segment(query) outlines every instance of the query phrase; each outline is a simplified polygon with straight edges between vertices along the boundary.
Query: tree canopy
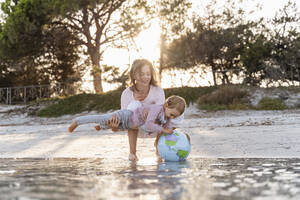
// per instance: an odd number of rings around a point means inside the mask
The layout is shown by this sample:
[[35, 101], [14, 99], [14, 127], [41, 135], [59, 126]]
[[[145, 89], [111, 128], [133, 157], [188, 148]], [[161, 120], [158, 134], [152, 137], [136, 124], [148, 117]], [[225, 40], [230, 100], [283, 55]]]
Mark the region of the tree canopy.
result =
[[[0, 26], [0, 86], [10, 86], [44, 84], [51, 84], [59, 82], [66, 82], [73, 85], [81, 81], [84, 71], [89, 70], [93, 78], [93, 82], [96, 93], [103, 93], [102, 80], [112, 81], [116, 80], [125, 83], [128, 76], [126, 71], [121, 74], [116, 67], [103, 64], [103, 53], [109, 48], [124, 48], [129, 40], [135, 37], [150, 23], [153, 18], [158, 19], [162, 30], [161, 39], [161, 48], [159, 72], [169, 69], [206, 69], [212, 73], [215, 85], [233, 83], [234, 77], [238, 77], [246, 84], [259, 85], [263, 83], [282, 82], [290, 83], [300, 81], [300, 34], [299, 30], [300, 16], [295, 3], [290, 2], [280, 10], [274, 18], [268, 21], [263, 18], [256, 20], [251, 20], [247, 17], [248, 13], [233, 0], [228, 0], [222, 9], [216, 9], [217, 1], [212, 0], [203, 13], [197, 10], [190, 16], [191, 3], [187, 0], [159, 1], [134, 0], [6, 0], [1, 5], [4, 17]], [[108, 72], [112, 73], [113, 80], [103, 76]]]
[[170, 68], [180, 68], [185, 69], [197, 67], [202, 67], [209, 68], [213, 75], [214, 85], [223, 84], [231, 84], [233, 80], [233, 75], [243, 80], [243, 84], [260, 85], [264, 82], [267, 84], [277, 81], [285, 82], [296, 81], [300, 82], [299, 69], [299, 38], [300, 34], [299, 29], [299, 14], [294, 3], [289, 2], [270, 22], [262, 18], [255, 21], [245, 17], [245, 11], [241, 8], [237, 7], [234, 1], [228, 1], [220, 13], [216, 12], [216, 1], [213, 0], [206, 8], [206, 15], [195, 14], [192, 19], [193, 27], [187, 27], [185, 32], [178, 38], [168, 44], [167, 53], [167, 66]]
[[53, 19], [56, 17], [55, 7], [50, 0], [22, 0], [18, 1], [6, 0], [1, 7], [6, 17], [5, 22], [1, 24], [0, 41], [0, 53], [1, 63], [3, 67], [1, 85], [6, 86], [49, 84], [55, 82], [65, 82], [74, 83], [80, 79], [81, 66], [78, 63], [80, 58], [78, 53], [79, 51], [75, 36], [70, 31], [60, 24], [55, 23]]

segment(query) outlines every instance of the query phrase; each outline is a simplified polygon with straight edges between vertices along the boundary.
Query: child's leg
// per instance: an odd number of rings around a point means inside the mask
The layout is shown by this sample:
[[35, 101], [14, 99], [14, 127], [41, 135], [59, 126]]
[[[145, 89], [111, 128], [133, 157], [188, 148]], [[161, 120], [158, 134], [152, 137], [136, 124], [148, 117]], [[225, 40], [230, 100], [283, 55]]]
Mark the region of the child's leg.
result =
[[[108, 120], [107, 121], [107, 126], [114, 132], [118, 131], [119, 130], [119, 126], [121, 121], [117, 115], [116, 114], [114, 115]], [[99, 131], [101, 130], [101, 127], [98, 125], [96, 125], [95, 128], [98, 132]]]
[[101, 115], [86, 115], [88, 116], [83, 116], [75, 118], [75, 119], [71, 125], [69, 126], [68, 130], [71, 134], [78, 126], [79, 125], [89, 123], [97, 123], [98, 120]]
[[85, 116], [77, 117], [75, 120], [78, 124], [79, 125], [91, 123], [99, 123], [99, 119], [100, 119], [104, 116], [102, 115], [87, 115]]
[[[100, 125], [95, 126], [96, 130], [107, 129], [109, 129], [109, 125], [108, 127], [107, 122], [113, 115], [115, 115], [119, 118], [120, 122], [119, 126], [120, 126], [121, 129], [126, 129], [130, 128], [130, 120], [132, 112], [133, 111], [123, 110], [119, 110], [112, 113], [105, 114], [101, 115], [90, 115], [78, 117], [73, 121], [77, 124], [75, 127], [75, 128], [79, 125], [91, 123], [96, 123]], [[69, 131], [71, 132], [75, 129], [69, 128]]]

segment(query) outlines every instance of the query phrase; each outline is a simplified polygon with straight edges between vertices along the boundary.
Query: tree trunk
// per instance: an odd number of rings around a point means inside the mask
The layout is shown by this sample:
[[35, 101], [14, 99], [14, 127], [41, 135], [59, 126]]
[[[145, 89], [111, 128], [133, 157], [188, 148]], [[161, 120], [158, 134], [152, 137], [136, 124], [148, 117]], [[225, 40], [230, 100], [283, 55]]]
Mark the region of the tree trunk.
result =
[[214, 86], [217, 86], [216, 77], [215, 67], [212, 65], [211, 67], [213, 76]]
[[95, 47], [94, 47], [90, 44], [86, 46], [88, 47], [88, 53], [91, 59], [92, 66], [91, 74], [93, 78], [93, 84], [95, 93], [98, 94], [103, 93], [102, 78], [102, 72], [100, 66], [100, 50], [97, 51]]
[[102, 74], [100, 68], [100, 64], [95, 64], [97, 65], [93, 65], [93, 70], [92, 74], [93, 78], [93, 82], [95, 93], [98, 94], [103, 93], [102, 78]]
[[93, 77], [93, 82], [95, 93], [98, 94], [103, 93], [102, 78], [102, 72], [100, 66], [100, 56], [98, 52], [99, 51], [94, 51], [90, 53], [92, 62], [92, 73], [91, 73]]
[[162, 73], [164, 65], [164, 57], [165, 41], [165, 36], [162, 32], [160, 36], [160, 38], [161, 42], [160, 40], [160, 63], [159, 68], [158, 79], [159, 83], [161, 83]]

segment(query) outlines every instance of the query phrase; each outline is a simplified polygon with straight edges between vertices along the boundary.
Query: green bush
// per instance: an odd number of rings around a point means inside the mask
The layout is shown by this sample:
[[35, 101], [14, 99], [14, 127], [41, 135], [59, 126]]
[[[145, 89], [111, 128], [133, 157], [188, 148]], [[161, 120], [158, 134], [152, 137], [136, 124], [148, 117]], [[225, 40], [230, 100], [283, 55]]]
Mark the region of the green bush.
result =
[[212, 86], [210, 87], [189, 87], [173, 88], [165, 89], [165, 94], [166, 98], [172, 95], [178, 95], [182, 97], [186, 100], [187, 105], [188, 105], [197, 101], [200, 96], [205, 94], [213, 92], [215, 89], [216, 91], [216, 87]]
[[249, 109], [250, 105], [249, 104], [248, 96], [249, 96], [247, 91], [239, 88], [238, 86], [223, 86], [210, 93], [201, 96], [198, 100], [198, 105], [199, 109], [212, 110], [216, 110], [235, 109], [233, 110], [240, 109]]
[[277, 98], [271, 98], [265, 97], [261, 99], [258, 104], [257, 107], [258, 110], [282, 110], [287, 108], [287, 106], [283, 103], [281, 99]]
[[198, 108], [202, 110], [216, 111], [221, 110], [225, 110], [229, 108], [225, 105], [213, 104], [198, 104]]
[[[53, 99], [51, 104], [51, 99], [43, 100], [39, 101], [47, 101], [48, 106], [36, 112], [31, 114], [36, 115], [42, 117], [58, 117], [63, 115], [80, 113], [86, 111], [91, 111], [106, 112], [110, 110], [115, 110], [120, 109], [120, 102], [122, 90], [117, 90], [98, 95], [96, 94], [81, 94], [63, 98], [57, 99]], [[165, 89], [165, 93], [166, 97], [173, 95], [177, 95], [181, 96], [186, 99], [187, 104], [194, 102], [198, 99], [200, 95], [213, 91], [216, 87], [184, 87], [182, 88], [175, 88]]]

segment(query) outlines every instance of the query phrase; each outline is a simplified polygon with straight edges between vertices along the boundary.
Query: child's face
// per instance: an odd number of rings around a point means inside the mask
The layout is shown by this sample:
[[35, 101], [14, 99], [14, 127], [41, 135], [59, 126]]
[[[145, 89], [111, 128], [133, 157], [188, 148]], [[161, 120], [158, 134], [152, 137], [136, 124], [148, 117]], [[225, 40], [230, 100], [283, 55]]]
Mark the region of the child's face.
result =
[[169, 108], [167, 105], [165, 108], [165, 117], [169, 119], [173, 119], [179, 116], [180, 116], [180, 112], [175, 108]]

